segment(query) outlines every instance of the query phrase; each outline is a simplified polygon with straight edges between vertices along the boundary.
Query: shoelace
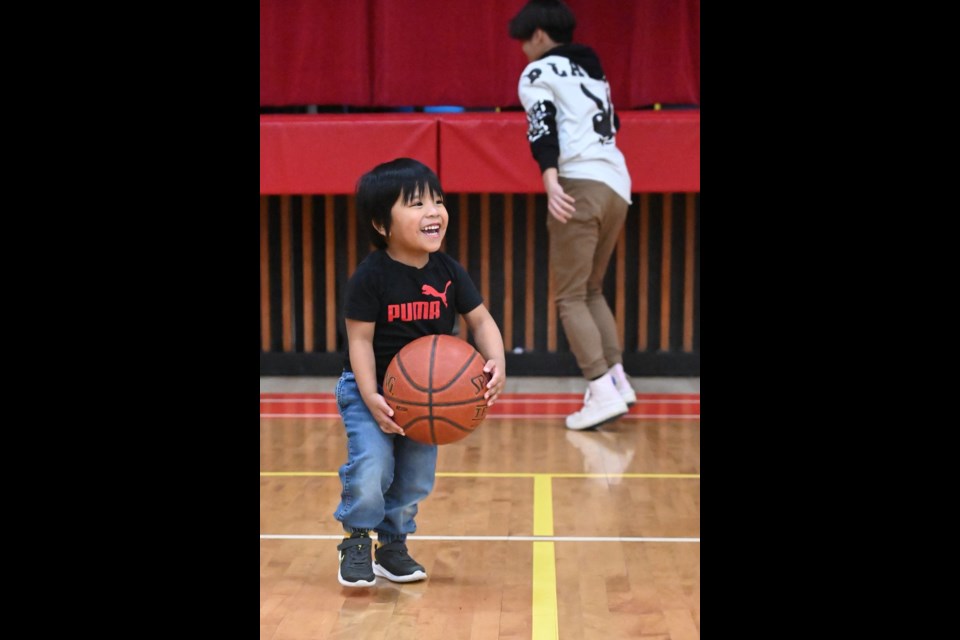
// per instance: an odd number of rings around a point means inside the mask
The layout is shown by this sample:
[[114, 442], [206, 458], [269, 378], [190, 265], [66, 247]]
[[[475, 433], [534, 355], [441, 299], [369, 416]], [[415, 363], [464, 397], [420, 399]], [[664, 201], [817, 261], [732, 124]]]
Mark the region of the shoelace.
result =
[[364, 550], [369, 555], [369, 547], [364, 548], [367, 545], [356, 545], [348, 548], [345, 552], [346, 553], [345, 562], [350, 566], [356, 568], [365, 566], [367, 562], [367, 556], [364, 556]]

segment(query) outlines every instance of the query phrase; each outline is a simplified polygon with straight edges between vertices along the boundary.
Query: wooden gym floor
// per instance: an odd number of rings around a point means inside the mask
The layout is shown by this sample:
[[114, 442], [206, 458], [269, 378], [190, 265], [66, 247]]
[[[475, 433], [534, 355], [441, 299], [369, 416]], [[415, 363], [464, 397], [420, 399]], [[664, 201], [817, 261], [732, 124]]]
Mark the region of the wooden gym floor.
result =
[[484, 423], [469, 438], [440, 448], [436, 489], [420, 506], [417, 533], [407, 540], [411, 555], [427, 568], [428, 580], [399, 586], [379, 577], [375, 588], [350, 590], [337, 583], [338, 544], [343, 532], [332, 514], [339, 501], [338, 467], [345, 461], [346, 446], [333, 395], [336, 378], [260, 378], [260, 639], [341, 638], [350, 640], [617, 639], [684, 640], [700, 638], [700, 378], [633, 378], [640, 400], [626, 417], [593, 431], [576, 432], [565, 429], [562, 417], [579, 408], [585, 384], [580, 378], [509, 378], [507, 390]]

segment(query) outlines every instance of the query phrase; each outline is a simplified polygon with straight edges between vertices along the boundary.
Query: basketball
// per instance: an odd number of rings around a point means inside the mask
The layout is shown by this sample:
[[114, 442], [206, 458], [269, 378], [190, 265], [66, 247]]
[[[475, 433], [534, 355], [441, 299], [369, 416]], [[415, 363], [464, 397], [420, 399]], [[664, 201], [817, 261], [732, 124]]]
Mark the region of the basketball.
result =
[[422, 443], [441, 445], [459, 441], [474, 431], [485, 418], [487, 408], [484, 396], [490, 376], [483, 371], [484, 361], [480, 353], [464, 340], [452, 336], [439, 334], [421, 337], [409, 343], [398, 352], [388, 366], [383, 383], [384, 397], [395, 413], [393, 419], [405, 432], [405, 436]]

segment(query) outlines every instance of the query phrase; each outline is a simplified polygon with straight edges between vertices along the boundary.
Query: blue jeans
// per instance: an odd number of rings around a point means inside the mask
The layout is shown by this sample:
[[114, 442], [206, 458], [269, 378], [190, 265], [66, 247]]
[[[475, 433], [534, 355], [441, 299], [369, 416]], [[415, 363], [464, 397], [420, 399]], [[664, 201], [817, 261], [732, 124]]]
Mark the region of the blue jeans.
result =
[[347, 462], [338, 470], [342, 486], [341, 501], [334, 514], [347, 533], [359, 529], [376, 530], [380, 544], [406, 540], [407, 535], [417, 530], [414, 519], [418, 511], [418, 504], [429, 495], [434, 486], [438, 448], [434, 445], [421, 444], [402, 436], [383, 433], [362, 399], [353, 372], [344, 372], [338, 382], [336, 390], [337, 405], [347, 433]]

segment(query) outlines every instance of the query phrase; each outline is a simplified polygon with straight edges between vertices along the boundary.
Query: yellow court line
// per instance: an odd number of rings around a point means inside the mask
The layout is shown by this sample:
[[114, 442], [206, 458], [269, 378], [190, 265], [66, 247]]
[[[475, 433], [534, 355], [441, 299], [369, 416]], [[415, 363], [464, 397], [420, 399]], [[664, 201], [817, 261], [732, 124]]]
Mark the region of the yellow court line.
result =
[[337, 477], [339, 473], [335, 472], [260, 472], [260, 477]]
[[[655, 474], [630, 473], [614, 474], [570, 473], [540, 473], [454, 472], [437, 472], [436, 477], [465, 478], [535, 478], [542, 476], [551, 478], [613, 478], [636, 479], [700, 479], [700, 474], [667, 474], [663, 473]], [[337, 477], [339, 473], [335, 471], [327, 472], [268, 472], [260, 471], [260, 477]]]
[[[558, 608], [555, 551], [555, 543], [551, 541], [539, 541], [533, 543], [533, 583], [532, 640], [556, 640], [558, 636]], [[534, 474], [534, 518], [533, 527], [535, 536], [554, 536], [553, 500], [552, 495], [552, 479], [549, 474]]]
[[556, 583], [555, 542], [533, 542], [533, 600], [532, 623], [532, 640], [558, 640], [558, 609]]
[[554, 526], [552, 490], [552, 480], [549, 474], [535, 474], [534, 479], [534, 511], [533, 536], [554, 536]]
[[700, 474], [678, 474], [656, 473], [647, 474], [637, 473], [603, 474], [579, 473], [547, 473], [552, 478], [599, 478], [654, 479], [700, 479]]

